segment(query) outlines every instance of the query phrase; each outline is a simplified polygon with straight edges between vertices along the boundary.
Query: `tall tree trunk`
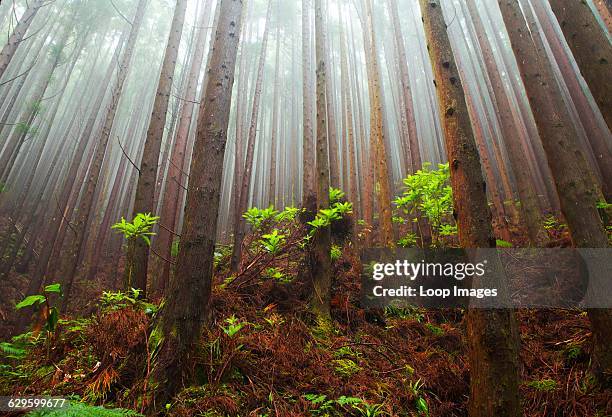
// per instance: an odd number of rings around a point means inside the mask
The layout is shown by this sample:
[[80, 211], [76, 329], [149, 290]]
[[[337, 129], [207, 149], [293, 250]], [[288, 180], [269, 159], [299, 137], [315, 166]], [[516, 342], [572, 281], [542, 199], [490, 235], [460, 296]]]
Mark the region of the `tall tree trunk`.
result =
[[[280, 21], [277, 20], [276, 37], [275, 67], [273, 100], [272, 113], [271, 137], [270, 154], [271, 154], [269, 176], [269, 203], [275, 206], [277, 205], [277, 164], [277, 145], [279, 128], [278, 123], [280, 92], [280, 82], [279, 78], [280, 66], [280, 46], [281, 42], [280, 35]], [[277, 13], [280, 8], [280, 0], [277, 0]]]
[[[612, 84], [610, 80], [612, 72], [612, 44], [609, 40], [607, 35], [598, 23], [592, 10], [586, 2], [559, 0], [550, 0], [550, 5], [558, 20], [561, 28], [580, 70], [603, 115], [608, 126], [612, 131]], [[607, 198], [612, 200], [612, 160], [609, 148], [604, 143], [594, 149], [596, 158], [603, 178], [604, 190]]]
[[[595, 248], [608, 248], [608, 240], [596, 204], [601, 193], [581, 151], [578, 142], [578, 135], [568, 122], [570, 118], [554, 79], [550, 62], [538, 54], [535, 46], [529, 37], [523, 36], [529, 30], [517, 0], [498, 0], [502, 14], [516, 58], [542, 142], [560, 199], [562, 213], [567, 221], [574, 244], [578, 247]], [[610, 310], [590, 310], [589, 315], [594, 333], [594, 363], [596, 368], [608, 373], [612, 372], [612, 334], [608, 326], [612, 321]]]
[[[315, 0], [315, 25], [316, 59], [317, 63], [316, 72], [316, 89], [317, 97], [316, 101], [317, 117], [316, 160], [317, 190], [317, 210], [329, 208], [329, 196], [330, 180], [328, 142], [328, 124], [326, 98], [327, 85], [326, 76], [326, 42], [324, 28], [324, 22], [322, 6], [322, 0]], [[311, 301], [311, 308], [319, 320], [329, 320], [330, 314], [331, 286], [332, 282], [331, 252], [331, 237], [330, 226], [318, 229], [315, 234], [310, 252], [310, 272], [313, 284], [313, 293]]]
[[341, 65], [341, 79], [342, 101], [344, 108], [344, 113], [346, 130], [346, 134], [348, 145], [348, 155], [344, 157], [348, 161], [349, 167], [349, 194], [350, 198], [353, 203], [353, 209], [357, 218], [361, 212], [358, 192], [357, 171], [357, 164], [354, 128], [353, 125], [353, 112], [351, 103], [352, 101], [350, 83], [350, 78], [347, 60], [347, 48], [344, 30], [343, 16], [340, 4], [338, 1], [338, 14], [341, 20], [340, 25], [340, 43]]
[[397, 0], [388, 0], [392, 25], [396, 48], [398, 52], [398, 57], [402, 90], [403, 100], [405, 108], [408, 131], [409, 141], [410, 160], [412, 172], [413, 173], [422, 168], [422, 163], [414, 110], [411, 85], [409, 75], [406, 51], [400, 23], [399, 22], [399, 16], [397, 4]]
[[[136, 189], [133, 217], [140, 213], [154, 213], [156, 209], [154, 205], [156, 179], [169, 102], [183, 28], [188, 0], [177, 0], [163, 61], [152, 114], [144, 147], [143, 157], [140, 166], [138, 182]], [[125, 279], [131, 288], [140, 289], [142, 297], [146, 297], [147, 287], [147, 275], [149, 252], [149, 245], [142, 239], [132, 240], [129, 244], [134, 246], [130, 252], [134, 254], [134, 258], [125, 260], [131, 267], [125, 270], [131, 270], [132, 276]]]
[[591, 8], [586, 1], [564, 0], [549, 0], [551, 7], [559, 22], [560, 26], [582, 74], [588, 85], [610, 129], [612, 130], [612, 86], [610, 82], [610, 75], [612, 71], [612, 45], [596, 19]]
[[312, 92], [311, 63], [311, 5], [310, 0], [302, 0], [302, 50], [303, 92], [303, 164], [302, 205], [308, 213], [307, 217], [312, 217], [316, 211], [317, 198], [316, 194], [314, 170], [312, 168], [315, 164], [314, 136], [312, 116], [313, 112]]
[[44, 4], [44, 0], [33, 0], [28, 6], [12, 33], [9, 37], [7, 43], [0, 52], [0, 77], [1, 79], [24, 37], [36, 15], [40, 9]]
[[[331, 72], [325, 76], [326, 100], [326, 106], [328, 133], [328, 139], [329, 147], [328, 146], [329, 159], [330, 185], [335, 188], [340, 188], [340, 169], [337, 134], [336, 113], [336, 109], [334, 104], [335, 94], [335, 90], [333, 80], [333, 73]], [[334, 67], [329, 51], [330, 45], [326, 43], [324, 51], [325, 53], [325, 60], [327, 68], [333, 69]], [[323, 37], [328, 43], [327, 28], [323, 26]], [[327, 24], [327, 19], [325, 19], [323, 25]], [[327, 16], [327, 7], [324, 12]]]
[[[581, 123], [582, 127], [579, 131], [581, 140], [581, 147], [584, 151], [589, 165], [593, 164], [593, 170], [600, 182], [604, 194], [610, 201], [612, 197], [612, 148], [612, 134], [604, 119], [602, 123], [599, 119], [596, 102], [592, 104], [589, 95], [588, 88], [579, 71], [575, 71], [575, 65], [571, 50], [567, 47], [563, 33], [557, 30], [557, 23], [555, 15], [549, 12], [549, 6], [540, 2], [532, 2], [533, 10], [537, 16], [544, 35], [536, 39], [541, 40], [546, 39], [558, 68], [562, 82], [558, 83], [565, 86], [567, 90], [566, 99], [573, 105], [571, 109], [577, 128]], [[525, 12], [531, 10], [524, 7]], [[536, 19], [528, 18], [530, 22]]]
[[504, 84], [494, 59], [494, 53], [486, 34], [484, 26], [475, 2], [467, 2], [471, 18], [474, 24], [478, 43], [482, 52], [488, 75], [491, 82], [493, 98], [508, 155], [516, 180], [516, 186], [521, 205], [520, 210], [523, 216], [530, 240], [534, 245], [539, 246], [543, 245], [547, 239], [543, 227], [542, 216], [529, 170], [523, 167], [527, 158], [520, 142], [513, 137], [517, 133], [522, 135], [523, 130], [515, 126], [510, 108], [512, 106], [504, 89]]
[[201, 335], [202, 327], [208, 315], [213, 275], [215, 238], [217, 231], [221, 185], [234, 78], [243, 4], [242, 0], [224, 0], [220, 5], [217, 30], [212, 50], [211, 60], [207, 70], [209, 78], [202, 96], [197, 135], [191, 166], [183, 231], [176, 269], [176, 279], [171, 281], [165, 306], [161, 313], [151, 338], [159, 346], [157, 359], [153, 369], [152, 377], [158, 390], [150, 408], [160, 410], [181, 389], [184, 373], [189, 369], [195, 345]]
[[97, 145], [85, 184], [85, 189], [78, 206], [74, 227], [75, 236], [65, 256], [63, 272], [65, 272], [65, 288], [63, 306], [64, 311], [68, 305], [76, 276], [79, 260], [82, 256], [86, 241], [86, 231], [95, 198], [96, 188], [100, 179], [102, 166], [113, 124], [130, 66], [138, 35], [143, 19], [147, 0], [139, 0], [125, 49], [119, 65], [117, 76], [111, 94], [110, 103], [103, 118], [104, 122], [102, 129], [97, 138]]
[[249, 198], [249, 190], [253, 176], [253, 163], [255, 155], [255, 147], [257, 136], [257, 131], [260, 105], [263, 86], [263, 81], [265, 65], [265, 61], [271, 23], [272, 0], [268, 0], [268, 4], [266, 18], [266, 25], [264, 31], [259, 61], [256, 84], [253, 99], [252, 111], [249, 129], [246, 158], [238, 203], [238, 209], [241, 216], [237, 217], [238, 223], [235, 227], [233, 252], [232, 255], [232, 269], [237, 270], [240, 263], [242, 251], [242, 245], [246, 230], [246, 224], [242, 215], [247, 209]]
[[[176, 233], [177, 225], [176, 221], [179, 202], [180, 189], [186, 185], [186, 177], [183, 173], [183, 167], [193, 119], [197, 89], [204, 57], [207, 30], [205, 28], [210, 18], [211, 2], [209, 0], [202, 10], [197, 24], [200, 28], [196, 37], [194, 54], [192, 59], [187, 82], [185, 101], [178, 124], [176, 136], [170, 158], [166, 179], [165, 192], [160, 217], [160, 229], [158, 235], [157, 244], [160, 249], [162, 258], [171, 259], [172, 246]], [[161, 275], [156, 282], [157, 290], [163, 293], [169, 281], [171, 264], [164, 261]]]
[[[491, 225], [491, 215], [487, 203], [484, 181], [481, 170], [479, 156], [470, 121], [464, 92], [452, 51], [441, 7], [441, 0], [420, 0], [428, 46], [434, 71], [437, 92], [444, 129], [451, 176], [454, 206], [461, 246], [467, 248], [490, 248], [496, 246]], [[470, 393], [469, 416], [474, 417], [520, 417], [521, 411], [518, 388], [519, 383], [518, 362], [518, 331], [513, 311], [500, 309], [494, 310], [469, 309], [467, 315], [467, 330], [470, 365]]]
[[371, 139], [370, 148], [374, 153], [374, 158], [373, 162], [379, 187], [378, 197], [379, 223], [379, 236], [380, 244], [384, 246], [394, 246], [392, 219], [391, 198], [388, 154], [385, 144], [383, 125], [382, 96], [379, 59], [374, 28], [372, 5], [371, 0], [365, 0], [366, 27], [365, 36], [369, 38], [365, 45], [370, 44], [366, 54], [369, 59], [369, 69], [371, 108], [371, 120], [370, 135]]

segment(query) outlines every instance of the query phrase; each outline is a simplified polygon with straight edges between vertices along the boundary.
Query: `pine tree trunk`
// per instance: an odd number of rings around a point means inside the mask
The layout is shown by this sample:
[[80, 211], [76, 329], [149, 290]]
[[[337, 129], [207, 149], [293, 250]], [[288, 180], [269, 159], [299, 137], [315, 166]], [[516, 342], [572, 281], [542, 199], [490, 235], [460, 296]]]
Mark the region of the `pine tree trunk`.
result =
[[[166, 123], [166, 118], [182, 33], [188, 0], [177, 0], [163, 61], [152, 114], [144, 147], [143, 157], [141, 161], [133, 211], [133, 218], [139, 213], [155, 213], [156, 207], [154, 208], [155, 190], [162, 140]], [[142, 297], [146, 297], [147, 291], [147, 275], [149, 252], [149, 245], [142, 239], [133, 240], [130, 244], [135, 246], [133, 259], [129, 259], [125, 261], [133, 266], [133, 274], [130, 282], [131, 288], [140, 289]]]
[[529, 170], [523, 166], [527, 158], [519, 141], [513, 137], [515, 132], [521, 135], [523, 131], [514, 124], [510, 108], [512, 106], [505, 92], [503, 81], [495, 62], [492, 48], [487, 36], [475, 2], [467, 2], [471, 17], [475, 27], [478, 43], [482, 52], [488, 75], [491, 82], [493, 97], [509, 159], [515, 176], [518, 194], [521, 204], [520, 211], [524, 220], [530, 240], [535, 246], [542, 246], [547, 239], [542, 222], [542, 216]]
[[117, 76], [111, 95], [109, 108], [107, 108], [102, 129], [97, 138], [97, 146], [85, 184], [85, 190], [80, 200], [76, 215], [76, 221], [74, 226], [75, 236], [65, 256], [64, 266], [65, 278], [63, 310], [67, 307], [75, 280], [79, 261], [82, 257], [86, 241], [86, 230], [95, 199], [96, 188], [100, 177], [105, 154], [119, 102], [128, 73], [137, 38], [143, 19], [147, 0], [139, 0], [134, 20], [132, 24], [129, 37], [119, 65]]
[[253, 164], [255, 156], [255, 149], [257, 134], [258, 122], [261, 98], [263, 87], [263, 81], [267, 48], [271, 23], [272, 0], [268, 0], [266, 23], [264, 31], [254, 94], [247, 146], [246, 160], [241, 184], [239, 198], [237, 207], [240, 214], [237, 225], [235, 227], [233, 252], [232, 255], [232, 268], [235, 272], [239, 266], [241, 258], [243, 240], [246, 233], [246, 226], [245, 219], [241, 216], [247, 209], [249, 198], [249, 190], [253, 176]]
[[369, 47], [366, 51], [366, 57], [369, 57], [369, 74], [371, 91], [370, 95], [371, 103], [371, 138], [370, 149], [374, 151], [374, 161], [377, 183], [379, 187], [378, 197], [379, 223], [379, 239], [381, 246], [394, 246], [392, 219], [390, 182], [387, 150], [384, 142], [382, 100], [379, 59], [376, 44], [371, 0], [365, 0], [366, 6], [366, 18], [367, 24], [365, 34], [369, 39], [366, 43], [366, 49], [369, 42]]
[[[467, 248], [492, 248], [496, 246], [491, 225], [491, 216], [487, 203], [484, 180], [482, 176], [479, 157], [469, 117], [465, 96], [450, 44], [441, 6], [441, 0], [420, 0], [428, 46], [434, 73], [441, 116], [443, 120], [453, 193], [454, 208], [461, 246]], [[518, 388], [519, 383], [518, 364], [518, 330], [512, 310], [492, 310], [469, 309], [467, 315], [467, 331], [470, 366], [470, 393], [469, 416], [474, 417], [517, 417], [522, 416]]]
[[[562, 212], [567, 222], [575, 246], [585, 248], [608, 248], [608, 239], [595, 204], [602, 192], [597, 188], [594, 178], [579, 147], [577, 133], [568, 123], [570, 118], [554, 82], [550, 64], [545, 58], [538, 55], [535, 46], [528, 37], [522, 36], [529, 31], [517, 0], [498, 0], [502, 14], [519, 67], [532, 109], [537, 109], [533, 113], [555, 182], [560, 200]], [[593, 327], [594, 341], [594, 365], [606, 374], [612, 372], [612, 355], [609, 348], [612, 344], [612, 334], [607, 327], [602, 325], [612, 322], [609, 310], [592, 310], [588, 312]], [[555, 111], [547, 111], [550, 103]]]
[[[195, 48], [190, 67], [187, 83], [185, 99], [179, 120], [175, 139], [170, 157], [170, 162], [166, 178], [165, 191], [160, 217], [160, 229], [158, 235], [157, 244], [160, 249], [162, 258], [171, 259], [172, 247], [176, 232], [177, 225], [176, 220], [179, 207], [179, 200], [180, 188], [185, 186], [186, 180], [183, 170], [189, 136], [193, 118], [199, 78], [203, 63], [207, 30], [203, 28], [207, 25], [210, 18], [212, 2], [208, 1], [201, 11], [198, 21], [199, 30], [195, 42]], [[164, 260], [161, 275], [156, 282], [156, 290], [163, 293], [169, 281], [171, 265]]]
[[[350, 198], [353, 203], [353, 209], [357, 218], [361, 212], [358, 192], [357, 171], [357, 164], [354, 128], [353, 125], [352, 101], [350, 85], [350, 77], [348, 69], [346, 41], [344, 31], [344, 22], [340, 23], [340, 34], [341, 74], [341, 79], [342, 101], [344, 106], [345, 116], [346, 134], [348, 145], [348, 157], [347, 157], [349, 168], [349, 194]], [[342, 17], [342, 12], [340, 8], [340, 3], [338, 3], [338, 15]]]
[[[328, 124], [326, 98], [327, 83], [326, 64], [326, 44], [324, 28], [324, 21], [321, 0], [315, 0], [315, 20], [316, 66], [316, 98], [317, 120], [316, 155], [317, 192], [317, 210], [327, 209], [329, 205], [330, 174], [329, 167], [328, 138]], [[331, 239], [330, 226], [319, 228], [315, 234], [310, 251], [310, 272], [313, 284], [313, 293], [310, 305], [313, 312], [322, 322], [330, 319], [330, 310], [332, 275], [331, 254]]]
[[236, 58], [240, 34], [241, 16], [243, 5], [242, 0], [227, 0], [219, 3], [218, 25], [207, 71], [209, 78], [202, 96], [196, 140], [193, 153], [182, 237], [176, 268], [176, 279], [172, 280], [167, 295], [167, 302], [160, 315], [151, 339], [158, 347], [158, 355], [152, 372], [153, 386], [157, 388], [155, 399], [150, 404], [151, 409], [161, 410], [181, 388], [192, 359], [195, 345], [199, 338], [208, 314], [213, 274], [215, 238], [217, 231], [221, 185], [234, 78]]
[[7, 43], [0, 52], [0, 79], [3, 76], [15, 53], [18, 48], [36, 15], [40, 9], [44, 4], [44, 0], [34, 0], [28, 6], [12, 33], [9, 37]]
[[589, 87], [608, 125], [612, 130], [612, 84], [609, 79], [612, 71], [612, 45], [596, 19], [594, 14], [587, 2], [571, 0], [549, 0], [552, 9], [557, 17], [558, 21], [581, 72]]
[[302, 205], [307, 211], [307, 218], [313, 217], [316, 211], [317, 199], [315, 184], [315, 178], [313, 168], [315, 165], [314, 135], [312, 118], [313, 112], [312, 94], [311, 63], [311, 5], [310, 0], [302, 0], [302, 55], [303, 87], [303, 164]]
[[[268, 200], [271, 205], [277, 206], [277, 199], [276, 195], [277, 183], [277, 151], [278, 132], [279, 128], [278, 124], [280, 89], [280, 82], [279, 78], [280, 66], [280, 46], [281, 42], [280, 35], [280, 22], [277, 22], [276, 39], [275, 66], [273, 104], [271, 111], [273, 112], [272, 118], [271, 135], [270, 139], [271, 143], [270, 156], [271, 154], [269, 174], [269, 196]], [[277, 11], [279, 10], [280, 0], [277, 0]]]
[[400, 23], [399, 22], [397, 0], [388, 0], [390, 10], [390, 14], [398, 57], [403, 98], [405, 108], [407, 125], [408, 131], [411, 172], [413, 173], [422, 168], [422, 163], [414, 110], [411, 85], [409, 77], [408, 65], [408, 61]]

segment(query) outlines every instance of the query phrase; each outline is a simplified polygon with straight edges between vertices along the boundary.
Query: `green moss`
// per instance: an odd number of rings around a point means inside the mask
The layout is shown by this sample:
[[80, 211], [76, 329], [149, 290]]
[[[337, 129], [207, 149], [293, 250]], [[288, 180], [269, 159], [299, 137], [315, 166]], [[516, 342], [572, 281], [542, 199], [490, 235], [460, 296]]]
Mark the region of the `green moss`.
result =
[[553, 391], [558, 388], [557, 387], [557, 382], [551, 379], [544, 379], [540, 380], [534, 380], [526, 383], [525, 385], [532, 388], [536, 389], [538, 391], [542, 391], [546, 392]]

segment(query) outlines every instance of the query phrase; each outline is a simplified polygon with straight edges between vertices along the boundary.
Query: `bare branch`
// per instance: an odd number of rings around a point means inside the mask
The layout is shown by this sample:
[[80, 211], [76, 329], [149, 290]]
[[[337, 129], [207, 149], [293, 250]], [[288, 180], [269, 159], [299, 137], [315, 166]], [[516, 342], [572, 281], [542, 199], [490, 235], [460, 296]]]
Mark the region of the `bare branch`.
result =
[[113, 1], [114, 0], [110, 0], [110, 2], [112, 6], [119, 15], [131, 26], [133, 26], [133, 23], [128, 19], [125, 16], [115, 5]]
[[138, 171], [139, 175], [141, 174], [141, 170], [140, 169], [133, 161], [126, 152], [120, 141], [119, 136], [117, 136], [117, 140], [120, 147], [124, 156], [125, 156], [134, 168]]

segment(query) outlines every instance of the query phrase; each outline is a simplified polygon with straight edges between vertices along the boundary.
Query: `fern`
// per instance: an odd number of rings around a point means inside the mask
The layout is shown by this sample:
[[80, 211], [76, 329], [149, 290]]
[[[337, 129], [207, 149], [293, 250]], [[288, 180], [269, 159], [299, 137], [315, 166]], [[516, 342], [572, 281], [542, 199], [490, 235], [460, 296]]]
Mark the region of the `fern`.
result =
[[26, 356], [27, 352], [25, 348], [16, 345], [11, 343], [6, 342], [2, 342], [0, 345], [0, 351], [4, 352], [9, 358], [20, 359]]
[[34, 410], [27, 414], [26, 417], [143, 417], [143, 415], [132, 410], [128, 410], [119, 408], [113, 409], [107, 409], [103, 407], [89, 405], [81, 403], [71, 403], [69, 407], [51, 410]]

